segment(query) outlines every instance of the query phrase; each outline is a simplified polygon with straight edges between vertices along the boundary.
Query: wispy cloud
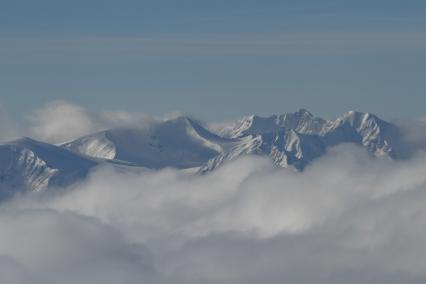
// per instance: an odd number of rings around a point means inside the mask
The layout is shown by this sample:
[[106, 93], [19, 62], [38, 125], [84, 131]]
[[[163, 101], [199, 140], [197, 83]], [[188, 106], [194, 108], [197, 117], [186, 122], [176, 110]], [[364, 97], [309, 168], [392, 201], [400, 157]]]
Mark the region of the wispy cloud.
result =
[[161, 116], [154, 116], [141, 112], [132, 112], [117, 110], [98, 113], [94, 112], [83, 106], [62, 100], [56, 100], [47, 103], [40, 107], [32, 110], [25, 116], [23, 121], [18, 122], [10, 117], [8, 111], [0, 105], [0, 142], [12, 140], [24, 136], [28, 136], [49, 143], [60, 143], [99, 131], [117, 127], [132, 127], [134, 128], [143, 127], [151, 123], [169, 119], [172, 117], [183, 115], [183, 113], [176, 112], [172, 113], [167, 113]]
[[351, 30], [347, 31], [325, 31], [292, 33], [260, 34], [217, 35], [190, 37], [184, 36], [180, 37], [174, 36], [169, 37], [119, 36], [56, 37], [6, 37], [0, 38], [0, 63], [108, 63], [139, 59], [151, 56], [190, 56], [229, 55], [257, 55], [262, 56], [285, 55], [331, 55], [365, 53], [425, 51], [426, 45], [426, 31], [420, 30], [384, 30], [362, 31]]

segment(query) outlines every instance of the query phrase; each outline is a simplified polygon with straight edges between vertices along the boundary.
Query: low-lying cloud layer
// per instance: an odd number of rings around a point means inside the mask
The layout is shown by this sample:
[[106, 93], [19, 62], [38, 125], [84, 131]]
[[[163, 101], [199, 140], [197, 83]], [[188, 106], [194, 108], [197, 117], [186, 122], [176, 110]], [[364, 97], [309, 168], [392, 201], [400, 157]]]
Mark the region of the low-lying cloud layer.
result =
[[312, 163], [303, 173], [287, 169], [274, 169], [267, 160], [251, 157], [238, 160], [204, 176], [194, 176], [170, 169], [139, 173], [122, 173], [109, 168], [99, 169], [85, 182], [57, 193], [16, 198], [0, 207], [0, 282], [16, 284], [29, 283], [157, 283], [161, 284], [200, 283], [424, 283], [426, 279], [426, 206], [426, 155], [421, 153], [409, 161], [370, 158], [364, 151], [353, 146], [344, 145], [330, 150], [328, 154]]

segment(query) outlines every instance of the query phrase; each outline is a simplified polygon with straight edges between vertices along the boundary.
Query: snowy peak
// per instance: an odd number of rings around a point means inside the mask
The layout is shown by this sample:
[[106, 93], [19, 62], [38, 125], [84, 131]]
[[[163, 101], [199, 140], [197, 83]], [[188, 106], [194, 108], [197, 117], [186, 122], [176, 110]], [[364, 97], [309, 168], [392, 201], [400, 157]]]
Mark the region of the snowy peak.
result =
[[309, 162], [325, 153], [327, 148], [342, 143], [354, 143], [364, 147], [371, 153], [375, 155], [387, 155], [395, 157], [395, 147], [397, 139], [396, 127], [380, 119], [376, 116], [368, 113], [349, 111], [334, 120], [325, 120], [315, 116], [304, 108], [296, 112], [264, 117], [253, 115], [245, 117], [238, 121], [231, 127], [227, 127], [218, 135], [214, 134], [195, 120], [184, 116], [164, 121], [153, 122], [140, 128], [118, 128], [108, 130], [81, 138], [63, 145], [63, 147], [87, 156], [128, 163], [129, 165], [153, 168], [173, 167], [182, 169], [200, 167], [202, 172], [209, 171], [219, 166], [226, 161], [232, 160], [244, 155], [253, 154], [266, 156], [270, 157], [275, 165], [283, 167], [291, 165], [302, 170]]
[[326, 122], [326, 121], [321, 118], [316, 117], [311, 113], [304, 109], [302, 109], [297, 112], [288, 114], [284, 114], [280, 116], [280, 122], [279, 124], [287, 130], [294, 130], [299, 133], [308, 134], [317, 134], [322, 128]]
[[288, 130], [292, 129], [302, 133], [318, 133], [325, 123], [325, 120], [316, 117], [311, 113], [305, 109], [301, 109], [295, 113], [291, 113], [279, 115], [273, 115], [269, 117], [262, 117], [254, 115], [246, 117], [236, 123], [232, 129], [228, 129], [222, 134], [227, 137], [234, 138], [238, 138], [243, 136], [260, 134], [270, 132], [276, 132], [282, 129]]
[[158, 169], [169, 167], [203, 173], [210, 172], [225, 163], [245, 155], [256, 155], [268, 157], [276, 167], [293, 167], [301, 171], [313, 160], [323, 155], [330, 147], [343, 143], [353, 143], [365, 148], [371, 154], [377, 156], [386, 156], [395, 159], [404, 158], [404, 147], [398, 127], [369, 113], [350, 111], [333, 120], [325, 120], [315, 116], [304, 108], [297, 112], [263, 117], [254, 115], [243, 118], [217, 134], [213, 133], [196, 120], [185, 116], [178, 117], [162, 121], [150, 121], [139, 126], [128, 126], [104, 130], [57, 146], [26, 138], [0, 144], [0, 199], [9, 196], [18, 191], [35, 191], [67, 185], [86, 177], [91, 170], [98, 165], [109, 164], [124, 170], [128, 169], [141, 170], [145, 168]]
[[265, 118], [254, 115], [243, 118], [237, 122], [235, 128], [230, 131], [229, 134], [224, 134], [231, 138], [238, 138], [243, 136], [259, 134], [265, 132], [274, 132], [277, 128], [277, 117], [274, 115], [270, 117]]
[[364, 129], [371, 127], [383, 126], [387, 123], [380, 119], [376, 116], [369, 113], [365, 113], [354, 111], [350, 111], [345, 113], [340, 117], [333, 121], [328, 123], [329, 124], [326, 130], [330, 131], [330, 129], [335, 129], [339, 127], [344, 126], [352, 128], [358, 131], [362, 131]]
[[291, 165], [301, 170], [312, 160], [324, 154], [329, 147], [343, 143], [353, 143], [364, 147], [372, 154], [378, 156], [386, 155], [394, 158], [398, 156], [398, 152], [401, 145], [397, 127], [384, 121], [372, 114], [353, 111], [347, 112], [334, 120], [325, 120], [315, 116], [307, 110], [302, 109], [297, 112], [267, 117], [251, 116], [246, 117], [236, 123], [233, 128], [226, 128], [222, 135], [236, 139], [240, 138], [241, 142], [227, 153], [222, 154], [209, 162], [205, 169], [211, 169], [216, 168], [225, 161], [246, 154], [256, 154], [269, 156], [275, 165], [285, 167]]
[[228, 140], [213, 134], [196, 121], [190, 118], [182, 116], [164, 121], [156, 121], [139, 128], [130, 128], [126, 127], [111, 129], [81, 138], [63, 145], [62, 146], [73, 151], [89, 156], [106, 159], [113, 159], [123, 161], [135, 166], [141, 166], [149, 168], [160, 168], [167, 167], [184, 168], [199, 167], [224, 150], [223, 146]]
[[6, 198], [12, 195], [18, 191], [39, 191], [50, 187], [67, 185], [85, 177], [92, 167], [96, 166], [97, 162], [57, 146], [26, 138], [20, 139], [5, 143], [0, 144], [0, 199]]
[[115, 146], [107, 137], [107, 131], [102, 131], [104, 132], [97, 133], [87, 136], [81, 138], [77, 140], [63, 144], [62, 147], [70, 150], [74, 152], [86, 155], [91, 157], [103, 159], [115, 159], [117, 154]]
[[42, 142], [26, 137], [20, 139], [12, 141], [6, 144], [18, 146], [24, 148], [32, 152], [46, 162], [51, 166], [58, 169], [65, 169], [74, 168], [75, 165], [86, 169], [96, 165], [96, 162], [92, 160], [57, 146]]
[[360, 144], [366, 147], [372, 153], [376, 155], [396, 155], [397, 150], [392, 147], [399, 145], [399, 135], [397, 127], [383, 120], [372, 114], [353, 111], [349, 111], [344, 114], [335, 120], [327, 123], [326, 127], [323, 129], [322, 134], [326, 139], [328, 144], [333, 145], [345, 142], [350, 142]]

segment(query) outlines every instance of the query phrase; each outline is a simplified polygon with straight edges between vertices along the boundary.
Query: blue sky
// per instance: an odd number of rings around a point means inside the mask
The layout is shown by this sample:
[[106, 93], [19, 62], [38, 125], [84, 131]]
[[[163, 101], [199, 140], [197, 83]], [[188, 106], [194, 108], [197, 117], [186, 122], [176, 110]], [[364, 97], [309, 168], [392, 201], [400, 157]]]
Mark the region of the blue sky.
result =
[[84, 105], [96, 111], [107, 110], [125, 110], [161, 114], [172, 111], [182, 111], [206, 120], [224, 120], [252, 113], [263, 115], [293, 111], [303, 107], [325, 117], [332, 117], [350, 109], [374, 112], [386, 118], [406, 118], [426, 116], [426, 2], [414, 0], [328, 0], [262, 1], [246, 0], [116, 1], [2, 0], [0, 5], [0, 103], [16, 117], [20, 117], [30, 110], [52, 100], [61, 99]]

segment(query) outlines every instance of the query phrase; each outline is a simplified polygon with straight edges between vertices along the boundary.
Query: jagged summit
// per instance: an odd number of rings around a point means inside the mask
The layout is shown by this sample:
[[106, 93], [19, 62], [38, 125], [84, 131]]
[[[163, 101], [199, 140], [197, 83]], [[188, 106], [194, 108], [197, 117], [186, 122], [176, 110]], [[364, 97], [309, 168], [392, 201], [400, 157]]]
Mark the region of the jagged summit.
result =
[[122, 160], [138, 166], [157, 168], [169, 166], [178, 168], [201, 167], [203, 171], [210, 170], [229, 160], [248, 154], [268, 155], [276, 165], [283, 166], [293, 165], [300, 169], [307, 165], [311, 160], [323, 154], [328, 147], [343, 143], [353, 143], [366, 147], [373, 155], [393, 155], [397, 132], [396, 127], [371, 114], [354, 111], [349, 111], [334, 120], [325, 120], [314, 115], [306, 109], [301, 109], [296, 112], [266, 117], [255, 115], [246, 116], [215, 134], [210, 131], [195, 120], [185, 116], [181, 116], [164, 121], [154, 122], [141, 129], [120, 128], [108, 130], [81, 138], [63, 145], [67, 149], [86, 155], [106, 159], [113, 159]]
[[310, 112], [304, 109], [301, 109], [294, 113], [289, 113], [278, 115], [273, 115], [268, 117], [264, 117], [253, 115], [245, 117], [235, 123], [233, 127], [225, 129], [219, 133], [225, 137], [236, 138], [248, 135], [254, 135], [269, 132], [276, 132], [282, 129], [290, 130], [291, 129], [301, 133], [315, 133], [327, 122], [321, 118], [316, 117]]
[[292, 165], [299, 169], [303, 169], [309, 162], [325, 153], [327, 148], [342, 143], [353, 143], [364, 147], [372, 154], [378, 156], [387, 155], [394, 158], [398, 157], [401, 144], [397, 127], [383, 120], [372, 114], [354, 111], [349, 111], [334, 120], [325, 120], [315, 116], [304, 108], [296, 112], [266, 117], [254, 116], [248, 116], [236, 122], [232, 127], [228, 127], [221, 132], [223, 136], [236, 139], [242, 139], [240, 143], [229, 152], [223, 153], [209, 162], [201, 171], [209, 171], [219, 166], [226, 161], [247, 154], [268, 155], [277, 166], [287, 166]]
[[18, 191], [36, 191], [45, 189], [49, 187], [54, 187], [65, 186], [83, 178], [87, 175], [91, 168], [95, 167], [98, 163], [89, 157], [84, 157], [79, 154], [57, 146], [35, 140], [24, 136], [23, 138], [0, 144], [0, 199], [5, 198], [12, 195]]
[[276, 167], [294, 167], [302, 171], [313, 160], [326, 153], [328, 148], [343, 143], [352, 143], [363, 147], [371, 154], [377, 156], [388, 156], [395, 159], [402, 157], [404, 147], [401, 141], [399, 130], [396, 126], [381, 119], [373, 114], [354, 111], [349, 111], [334, 120], [326, 120], [314, 115], [306, 109], [301, 109], [296, 112], [264, 117], [255, 115], [247, 116], [227, 126], [217, 133], [213, 133], [196, 120], [187, 116], [179, 116], [165, 120], [149, 120], [139, 125], [130, 125], [114, 128], [91, 134], [57, 146], [41, 142], [27, 137], [1, 144], [0, 146], [0, 197], [9, 195], [13, 188], [32, 190], [41, 190], [49, 187], [69, 184], [86, 176], [96, 166], [106, 164], [128, 167], [158, 169], [169, 167], [180, 169], [189, 169], [203, 173], [209, 172], [229, 161], [245, 155], [253, 155], [268, 156]]

